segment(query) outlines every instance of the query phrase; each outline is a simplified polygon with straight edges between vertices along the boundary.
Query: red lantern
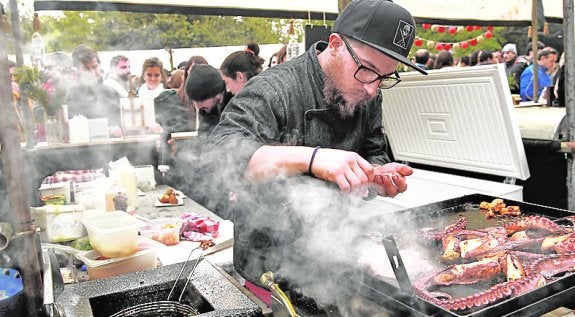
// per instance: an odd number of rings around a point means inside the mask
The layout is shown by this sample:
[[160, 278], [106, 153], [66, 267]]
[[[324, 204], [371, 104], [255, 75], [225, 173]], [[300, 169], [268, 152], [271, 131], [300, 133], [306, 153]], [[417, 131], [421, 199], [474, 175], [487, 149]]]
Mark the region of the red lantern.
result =
[[461, 42], [461, 48], [465, 49], [468, 48], [468, 44], [469, 45], [467, 41], [463, 42]]
[[445, 26], [438, 26], [437, 32], [438, 31], [440, 33], [444, 33], [446, 29], [445, 30]]
[[466, 26], [466, 30], [469, 32], [471, 32], [475, 29], [474, 28], [473, 26], [468, 26], [470, 25]]
[[492, 26], [488, 26], [487, 29], [489, 31], [493, 31], [494, 27]]
[[453, 26], [450, 26], [448, 30], [449, 34], [453, 35], [453, 34], [457, 33], [457, 27]]
[[474, 26], [474, 30], [480, 30], [483, 28], [480, 26]]
[[484, 35], [484, 37], [488, 39], [491, 38], [492, 38], [493, 35], [491, 31], [487, 31]]
[[442, 43], [437, 43], [435, 47], [436, 50], [442, 50], [444, 46], [444, 44]]
[[451, 49], [451, 44], [448, 43], [444, 45], [443, 48], [445, 51], [450, 51]]
[[422, 26], [423, 29], [428, 29], [432, 26], [431, 25], [427, 23], [423, 23]]
[[476, 38], [474, 38], [470, 40], [469, 43], [471, 46], [476, 46], [478, 42]]
[[419, 47], [420, 46], [421, 46], [423, 42], [420, 38], [416, 38], [414, 42], [415, 45]]

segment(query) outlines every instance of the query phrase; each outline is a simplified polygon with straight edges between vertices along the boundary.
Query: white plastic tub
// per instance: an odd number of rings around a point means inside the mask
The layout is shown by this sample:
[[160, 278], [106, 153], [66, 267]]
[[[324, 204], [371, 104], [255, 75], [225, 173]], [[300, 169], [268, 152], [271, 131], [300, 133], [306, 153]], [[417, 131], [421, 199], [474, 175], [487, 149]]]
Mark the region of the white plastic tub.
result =
[[138, 244], [138, 229], [144, 225], [145, 223], [122, 211], [112, 211], [108, 212], [104, 212], [84, 217], [82, 221], [87, 229], [91, 246], [103, 256], [110, 258], [115, 258], [127, 256], [136, 253]]
[[157, 267], [158, 263], [157, 258], [157, 251], [165, 245], [145, 237], [139, 237], [136, 252], [128, 256], [113, 258], [108, 258], [104, 257], [95, 250], [78, 253], [75, 257], [86, 264], [88, 274], [90, 279], [99, 279], [148, 269]]

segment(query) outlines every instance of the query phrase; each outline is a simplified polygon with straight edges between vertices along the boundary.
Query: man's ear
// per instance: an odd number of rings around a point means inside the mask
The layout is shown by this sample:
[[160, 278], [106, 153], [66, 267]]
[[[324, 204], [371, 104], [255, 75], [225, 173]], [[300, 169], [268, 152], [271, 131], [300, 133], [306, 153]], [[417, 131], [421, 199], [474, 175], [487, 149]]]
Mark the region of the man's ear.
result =
[[336, 53], [339, 49], [341, 49], [344, 44], [340, 34], [335, 33], [331, 33], [329, 37], [328, 44], [328, 48], [332, 54]]

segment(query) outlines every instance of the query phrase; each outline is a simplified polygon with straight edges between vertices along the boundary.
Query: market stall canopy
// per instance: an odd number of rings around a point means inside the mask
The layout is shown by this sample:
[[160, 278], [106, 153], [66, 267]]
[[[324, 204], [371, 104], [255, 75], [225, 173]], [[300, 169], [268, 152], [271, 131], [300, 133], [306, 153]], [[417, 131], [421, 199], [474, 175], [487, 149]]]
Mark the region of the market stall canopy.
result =
[[[472, 25], [487, 25], [510, 26], [531, 25], [532, 17], [532, 0], [485, 0], [481, 1], [473, 0], [450, 0], [432, 1], [410, 0], [394, 0], [394, 2], [404, 7], [413, 15], [417, 22], [448, 24], [452, 23]], [[563, 1], [559, 0], [540, 0], [539, 13], [543, 15], [548, 22], [561, 22], [563, 15]]]
[[136, 12], [182, 14], [201, 15], [244, 16], [280, 18], [323, 19], [334, 20], [338, 13], [338, 0], [332, 0], [215, 0], [166, 0], [160, 1], [152, 0], [52, 0], [34, 0], [35, 10], [59, 10], [82, 11], [121, 11]]
[[[205, 15], [244, 16], [285, 18], [320, 19], [334, 20], [338, 14], [338, 0], [187, 0], [70, 0], [34, 0], [34, 6], [36, 10], [106, 11], [117, 11]], [[452, 0], [432, 1], [410, 0], [393, 0], [411, 12], [417, 22], [450, 24], [448, 23], [466, 24], [511, 26], [530, 25], [532, 20], [532, 13], [533, 0], [485, 0], [481, 1], [473, 0]], [[539, 0], [540, 4], [539, 9], [541, 16], [545, 16], [545, 21], [560, 23], [563, 17], [563, 1], [557, 0]]]

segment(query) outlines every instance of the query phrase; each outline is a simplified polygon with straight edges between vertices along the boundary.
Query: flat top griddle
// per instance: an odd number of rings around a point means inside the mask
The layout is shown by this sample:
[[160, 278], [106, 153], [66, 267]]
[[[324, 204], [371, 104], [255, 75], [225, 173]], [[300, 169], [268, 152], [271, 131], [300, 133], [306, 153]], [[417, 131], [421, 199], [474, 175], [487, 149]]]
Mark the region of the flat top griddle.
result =
[[[362, 275], [354, 274], [348, 276], [348, 283], [354, 283], [360, 294], [400, 316], [539, 316], [556, 308], [572, 304], [572, 299], [575, 294], [575, 274], [569, 274], [523, 295], [511, 298], [486, 307], [455, 312], [446, 310], [419, 298], [412, 293], [404, 291], [398, 286], [402, 283], [375, 276], [364, 271]], [[405, 224], [404, 228], [391, 233], [395, 238], [397, 246], [400, 251], [405, 247], [414, 249], [418, 252], [426, 252], [428, 258], [438, 263], [441, 252], [440, 246], [423, 243], [415, 245], [413, 239], [422, 240], [413, 229], [426, 227], [443, 228], [465, 215], [468, 221], [467, 229], [481, 229], [499, 225], [502, 218], [487, 219], [484, 212], [480, 211], [479, 204], [483, 201], [490, 202], [497, 197], [476, 194], [456, 198], [387, 214], [384, 218], [380, 219], [380, 223], [384, 223], [391, 218], [397, 219]], [[565, 210], [533, 204], [504, 199], [506, 204], [520, 206], [523, 216], [538, 215], [554, 219], [575, 215], [575, 213]], [[500, 281], [495, 280], [488, 282], [462, 286], [449, 286], [453, 291], [463, 295], [471, 294], [488, 288], [490, 284], [495, 284]], [[418, 275], [408, 271], [412, 282]], [[383, 252], [382, 257], [387, 256]]]

